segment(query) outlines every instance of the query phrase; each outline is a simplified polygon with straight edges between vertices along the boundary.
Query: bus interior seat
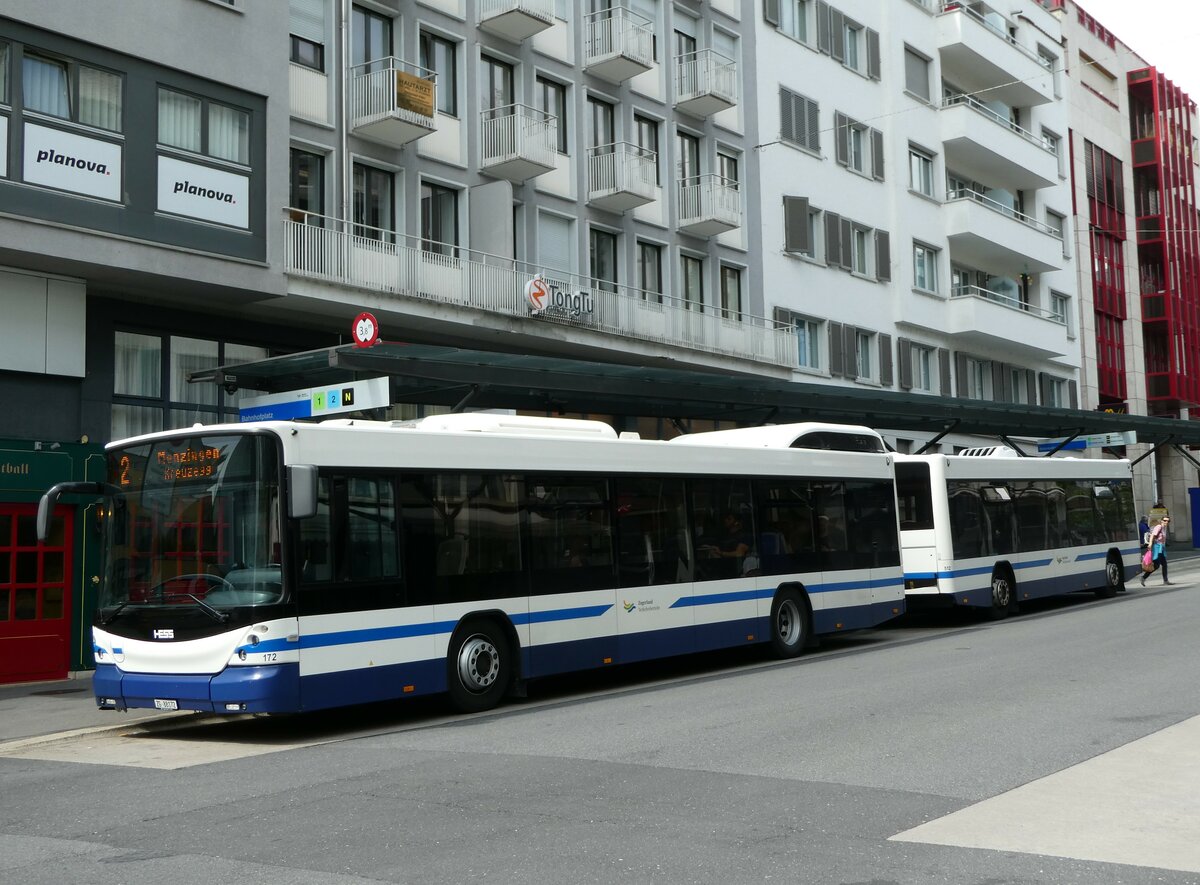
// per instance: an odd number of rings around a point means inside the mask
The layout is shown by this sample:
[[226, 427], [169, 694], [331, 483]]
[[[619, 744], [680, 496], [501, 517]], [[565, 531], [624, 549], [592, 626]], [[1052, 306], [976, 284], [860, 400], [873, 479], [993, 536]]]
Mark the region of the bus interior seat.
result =
[[439, 543], [437, 551], [437, 575], [460, 575], [464, 573], [467, 559], [467, 540], [465, 536], [457, 535], [450, 538], [446, 538]]

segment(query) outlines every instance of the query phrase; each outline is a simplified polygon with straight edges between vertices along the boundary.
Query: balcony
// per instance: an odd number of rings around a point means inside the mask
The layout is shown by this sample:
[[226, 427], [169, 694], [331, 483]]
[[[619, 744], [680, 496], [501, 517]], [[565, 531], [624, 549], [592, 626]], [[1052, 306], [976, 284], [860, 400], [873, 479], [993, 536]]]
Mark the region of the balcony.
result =
[[436, 102], [436, 73], [393, 57], [389, 57], [352, 67], [350, 71], [349, 104], [350, 128], [356, 135], [390, 147], [399, 148], [436, 130], [435, 114]]
[[479, 315], [493, 317], [511, 331], [513, 318], [527, 322], [527, 334], [536, 338], [557, 334], [544, 330], [544, 324], [589, 330], [620, 340], [637, 340], [788, 368], [798, 366], [794, 328], [744, 313], [730, 317], [711, 307], [685, 302], [668, 294], [641, 291], [564, 273], [543, 278], [550, 293], [541, 312], [532, 315], [526, 289], [540, 269], [506, 258], [470, 252], [452, 244], [435, 243], [291, 209], [284, 214], [285, 270], [288, 275], [328, 286], [323, 296], [353, 305], [361, 304], [361, 294], [344, 289], [366, 290], [382, 308], [404, 312], [425, 322], [436, 316], [442, 323], [477, 324]]
[[707, 117], [735, 106], [738, 100], [738, 83], [736, 62], [709, 48], [675, 57], [675, 108], [679, 111], [697, 117]]
[[1018, 189], [1037, 189], [1057, 185], [1059, 180], [1059, 157], [1032, 133], [1016, 125], [999, 113], [971, 96], [958, 95], [947, 99], [941, 105], [940, 122], [947, 166], [981, 181], [1003, 181]]
[[614, 144], [590, 148], [588, 152], [588, 202], [594, 207], [614, 212], [624, 212], [653, 201], [657, 191], [657, 154], [635, 145], [623, 142]]
[[557, 118], [542, 111], [520, 104], [515, 104], [504, 107], [486, 110], [481, 113], [481, 172], [520, 184], [555, 168], [557, 155]]
[[616, 84], [653, 68], [653, 26], [649, 19], [622, 6], [587, 14], [584, 18], [584, 68], [586, 72]]
[[554, 0], [479, 0], [479, 28], [511, 42], [519, 43], [534, 35], [552, 27], [555, 21]]
[[1015, 107], [1035, 106], [1055, 101], [1053, 74], [1042, 62], [1036, 53], [1010, 36], [1008, 21], [1002, 14], [976, 0], [946, 0], [937, 18], [937, 39], [944, 77], [973, 93], [987, 88], [989, 97]]
[[1001, 347], [1008, 352], [1015, 352], [1039, 359], [1063, 357], [1071, 351], [1066, 318], [1022, 301], [1016, 297], [975, 286], [957, 287], [944, 310], [940, 311], [941, 327], [965, 349], [981, 349]]
[[952, 257], [963, 264], [980, 267], [1008, 266], [1020, 268], [1027, 273], [1039, 273], [1062, 269], [1067, 261], [1063, 256], [1063, 241], [1052, 228], [974, 190], [964, 189], [949, 192], [945, 206], [946, 226]]
[[710, 174], [686, 179], [679, 183], [679, 210], [678, 227], [681, 232], [700, 237], [710, 237], [740, 227], [742, 222], [741, 192], [738, 182], [715, 174]]

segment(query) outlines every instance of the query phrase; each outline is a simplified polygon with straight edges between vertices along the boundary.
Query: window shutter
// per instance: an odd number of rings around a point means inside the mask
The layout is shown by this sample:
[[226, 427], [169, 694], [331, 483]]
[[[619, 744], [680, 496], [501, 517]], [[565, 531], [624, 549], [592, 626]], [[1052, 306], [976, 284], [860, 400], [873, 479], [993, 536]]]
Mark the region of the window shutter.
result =
[[325, 44], [325, 0], [290, 0], [290, 32], [297, 36], [310, 41], [321, 44]]
[[997, 361], [992, 361], [991, 365], [993, 400], [999, 402], [1012, 402], [1010, 386], [1008, 382], [1008, 365]]
[[778, 27], [780, 23], [780, 0], [764, 0], [763, 10], [764, 20], [774, 26]]
[[1027, 401], [1029, 404], [1036, 405], [1038, 401], [1037, 380], [1036, 376], [1037, 374], [1033, 369], [1025, 370], [1025, 381], [1027, 389]]
[[812, 245], [809, 241], [808, 217], [809, 213], [809, 203], [808, 198], [785, 196], [784, 201], [785, 225], [785, 251], [791, 252], [806, 253], [811, 251]]
[[897, 341], [898, 379], [900, 388], [904, 390], [910, 390], [913, 386], [912, 343], [910, 339], [899, 337]]
[[880, 130], [874, 129], [870, 129], [872, 148], [872, 170], [873, 178], [877, 180], [884, 180], [884, 163], [885, 161], [883, 139], [883, 134]]
[[839, 112], [835, 112], [834, 122], [835, 126], [835, 156], [836, 162], [844, 166], [848, 166], [849, 161], [848, 150], [848, 118], [843, 114]]
[[[841, 226], [841, 220], [839, 215], [826, 211], [824, 215], [825, 219], [825, 256], [826, 264], [830, 266], [837, 266], [841, 264], [842, 242], [840, 234]], [[845, 247], [849, 249], [849, 243]]]
[[879, 334], [879, 381], [882, 386], [889, 387], [893, 386], [893, 367], [892, 336], [884, 334]]
[[1038, 372], [1039, 404], [1045, 406], [1049, 404], [1049, 399], [1050, 377], [1045, 373]]
[[829, 369], [831, 377], [841, 377], [843, 373], [843, 324], [832, 322], [827, 323], [829, 331], [829, 344], [830, 362]]
[[846, 23], [844, 14], [838, 10], [831, 7], [830, 11], [829, 28], [830, 54], [835, 61], [843, 62], [845, 58], [845, 31]]
[[957, 390], [956, 395], [964, 398], [968, 396], [967, 367], [967, 354], [960, 352], [955, 354], [957, 381]]
[[888, 232], [876, 229], [875, 234], [876, 264], [876, 279], [884, 281], [890, 281], [890, 238]]
[[880, 46], [879, 32], [868, 28], [866, 32], [867, 58], [867, 73], [869, 78], [873, 80], [879, 80], [881, 75]]
[[929, 63], [925, 58], [906, 48], [905, 53], [905, 88], [911, 93], [920, 97], [926, 101], [930, 101], [929, 70]]
[[816, 15], [817, 47], [819, 51], [825, 54], [830, 54], [831, 49], [830, 42], [830, 6], [823, 0], [816, 0]]
[[541, 212], [538, 217], [538, 262], [541, 268], [549, 273], [555, 270], [570, 273], [572, 266], [572, 225], [570, 220]]
[[1078, 386], [1075, 380], [1068, 380], [1069, 401], [1070, 409], [1079, 409], [1078, 392]]
[[846, 270], [853, 270], [854, 251], [853, 228], [851, 219], [841, 218], [840, 223], [841, 259], [841, 267]]
[[806, 129], [806, 147], [815, 152], [820, 152], [820, 135], [818, 102], [808, 99], [804, 99], [804, 110]]
[[857, 338], [858, 328], [848, 324], [843, 326], [843, 337], [844, 341], [843, 348], [843, 369], [845, 378], [856, 379], [858, 375], [857, 346]]
[[801, 138], [797, 134], [797, 128], [794, 110], [796, 96], [785, 89], [780, 89], [780, 102], [781, 126], [780, 131], [782, 139], [798, 143], [803, 143]]
[[939, 376], [939, 395], [947, 397], [951, 396], [951, 380], [950, 353], [948, 349], [942, 348], [937, 349]]

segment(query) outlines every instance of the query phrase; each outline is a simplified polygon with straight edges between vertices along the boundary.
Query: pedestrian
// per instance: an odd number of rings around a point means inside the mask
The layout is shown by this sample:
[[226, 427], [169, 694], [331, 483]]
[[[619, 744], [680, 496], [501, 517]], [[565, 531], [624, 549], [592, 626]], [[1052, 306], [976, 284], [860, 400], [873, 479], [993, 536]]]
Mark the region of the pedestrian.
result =
[[[1168, 574], [1166, 548], [1167, 532], [1171, 518], [1168, 516], [1163, 518], [1153, 526], [1150, 532], [1150, 549], [1154, 568], [1152, 573], [1161, 567], [1163, 575], [1163, 585], [1169, 585], [1173, 582], [1168, 581]], [[1143, 572], [1140, 583], [1145, 586], [1148, 573]]]
[[1143, 515], [1140, 519], [1138, 527], [1139, 534], [1142, 550], [1146, 549], [1149, 545], [1150, 526], [1149, 525], [1149, 516]]

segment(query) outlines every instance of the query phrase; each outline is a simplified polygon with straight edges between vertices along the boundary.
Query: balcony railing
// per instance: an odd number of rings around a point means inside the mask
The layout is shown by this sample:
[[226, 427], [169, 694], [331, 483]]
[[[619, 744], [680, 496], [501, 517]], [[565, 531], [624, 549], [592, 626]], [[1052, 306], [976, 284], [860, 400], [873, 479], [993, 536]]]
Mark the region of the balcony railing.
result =
[[480, 0], [478, 10], [480, 28], [514, 42], [520, 42], [553, 26], [555, 19], [555, 0]]
[[435, 131], [436, 95], [436, 73], [393, 56], [354, 66], [350, 70], [349, 97], [350, 125], [358, 134], [390, 146], [398, 147]]
[[973, 285], [954, 286], [951, 294], [953, 298], [973, 297], [980, 298], [1026, 313], [1066, 326], [1068, 320], [1064, 315], [1032, 305], [1018, 297], [997, 292]]
[[698, 236], [708, 237], [742, 226], [742, 208], [740, 184], [736, 181], [713, 173], [685, 179], [679, 183], [679, 227], [681, 231]]
[[675, 59], [675, 103], [678, 110], [697, 116], [704, 117], [727, 109], [737, 104], [738, 94], [737, 66], [735, 61], [711, 49], [705, 49], [679, 56]]
[[977, 21], [999, 37], [1039, 64], [1045, 67], [1045, 61], [1035, 52], [1018, 42], [1008, 31], [1008, 19], [988, 5], [977, 0], [944, 0], [941, 5], [941, 13], [960, 12]]
[[522, 104], [512, 105], [486, 110], [481, 113], [481, 166], [483, 172], [520, 183], [555, 168], [557, 153], [557, 118], [542, 111]]
[[1047, 234], [1059, 240], [1063, 239], [1063, 232], [1058, 230], [1016, 210], [1009, 206], [972, 189], [963, 188], [949, 191], [946, 202], [948, 203], [959, 200], [970, 200], [984, 206], [993, 211], [1011, 218], [1027, 226]]
[[967, 94], [959, 94], [944, 99], [941, 108], [949, 108], [961, 105], [965, 105], [996, 123], [1010, 130], [1029, 142], [1056, 157], [1058, 152], [1047, 145], [1044, 140], [1018, 125], [1000, 113]]
[[652, 201], [656, 195], [657, 154], [634, 144], [621, 142], [613, 144], [590, 148], [588, 152], [588, 202], [596, 206], [610, 211], [621, 212]]
[[584, 17], [584, 66], [587, 71], [617, 84], [653, 67], [653, 24], [649, 19], [624, 7], [616, 6], [591, 13]]
[[794, 327], [742, 312], [739, 318], [724, 316], [718, 307], [698, 305], [667, 293], [655, 293], [558, 272], [544, 274], [551, 295], [535, 318], [532, 314], [526, 288], [542, 270], [522, 262], [299, 211], [285, 211], [286, 273], [422, 302], [458, 305], [505, 317], [529, 317], [531, 322], [547, 322], [590, 329], [623, 339], [635, 339], [791, 368], [797, 367]]

